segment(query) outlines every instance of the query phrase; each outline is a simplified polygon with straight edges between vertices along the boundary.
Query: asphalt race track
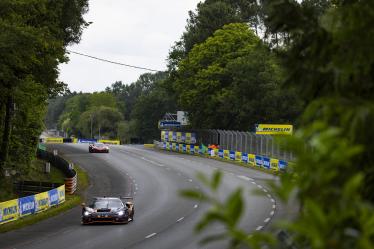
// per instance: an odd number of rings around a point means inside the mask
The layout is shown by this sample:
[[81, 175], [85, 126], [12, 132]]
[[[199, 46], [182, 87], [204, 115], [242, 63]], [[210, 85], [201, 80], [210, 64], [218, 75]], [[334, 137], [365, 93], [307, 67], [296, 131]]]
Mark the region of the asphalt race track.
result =
[[[227, 241], [202, 246], [198, 243], [201, 237], [194, 234], [193, 230], [194, 226], [209, 207], [200, 203], [179, 197], [177, 191], [182, 189], [193, 188], [202, 188], [201, 183], [196, 180], [196, 172], [200, 171], [210, 175], [216, 168], [224, 171], [223, 183], [219, 192], [223, 198], [239, 186], [244, 189], [246, 200], [246, 207], [241, 226], [249, 232], [265, 229], [276, 219], [287, 214], [286, 208], [279, 205], [266, 188], [266, 181], [271, 180], [277, 180], [274, 176], [246, 168], [215, 160], [188, 155], [161, 151], [153, 149], [147, 149], [142, 146], [110, 146], [110, 154], [88, 154], [88, 144], [62, 144], [53, 146], [64, 157], [85, 169], [90, 177], [90, 186], [86, 193], [87, 198], [98, 196], [134, 196], [135, 204], [135, 214], [134, 221], [126, 225], [92, 225], [82, 226], [80, 222], [81, 208], [77, 207], [57, 216], [28, 227], [16, 231], [0, 234], [0, 248], [57, 249], [125, 248], [138, 249], [142, 248], [167, 249], [226, 248]], [[223, 228], [218, 224], [209, 229], [204, 235], [212, 233], [219, 233]], [[263, 194], [253, 194], [254, 190]]]

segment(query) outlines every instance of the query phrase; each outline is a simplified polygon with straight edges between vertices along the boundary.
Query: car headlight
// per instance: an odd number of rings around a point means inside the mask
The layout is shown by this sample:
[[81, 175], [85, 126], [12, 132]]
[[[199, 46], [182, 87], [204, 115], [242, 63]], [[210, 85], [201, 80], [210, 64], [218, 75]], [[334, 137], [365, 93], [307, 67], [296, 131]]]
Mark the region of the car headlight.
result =
[[84, 214], [84, 216], [89, 216], [91, 213], [87, 211], [85, 211]]
[[124, 213], [124, 211], [119, 211], [117, 214], [120, 216], [122, 216]]

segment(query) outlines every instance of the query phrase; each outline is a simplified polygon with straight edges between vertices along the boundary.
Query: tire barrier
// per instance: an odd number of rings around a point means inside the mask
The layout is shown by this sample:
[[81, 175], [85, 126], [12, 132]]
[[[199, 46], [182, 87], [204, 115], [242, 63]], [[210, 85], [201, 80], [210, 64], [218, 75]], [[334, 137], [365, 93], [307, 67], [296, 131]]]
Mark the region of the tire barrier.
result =
[[66, 189], [68, 194], [72, 194], [76, 191], [78, 178], [77, 180], [77, 174], [73, 167], [73, 164], [68, 162], [63, 158], [53, 153], [46, 150], [43, 150], [38, 148], [37, 153], [37, 157], [44, 160], [49, 162], [49, 163], [63, 172], [66, 177], [65, 180]]
[[0, 203], [0, 225], [13, 221], [17, 220], [26, 216], [41, 212], [46, 210], [52, 207], [60, 204], [65, 201], [65, 184], [51, 190], [33, 195], [28, 196], [3, 202]]
[[231, 161], [234, 161], [246, 164], [250, 166], [261, 168], [273, 171], [285, 171], [289, 162], [282, 160], [265, 156], [247, 153], [236, 151], [225, 150], [216, 148], [217, 149], [208, 148], [203, 145], [184, 144], [169, 142], [155, 142], [156, 146], [164, 150], [195, 155], [202, 155], [207, 156], [211, 158], [219, 158]]
[[65, 190], [67, 194], [73, 194], [77, 189], [77, 174], [74, 175], [76, 176], [69, 178], [65, 178]]

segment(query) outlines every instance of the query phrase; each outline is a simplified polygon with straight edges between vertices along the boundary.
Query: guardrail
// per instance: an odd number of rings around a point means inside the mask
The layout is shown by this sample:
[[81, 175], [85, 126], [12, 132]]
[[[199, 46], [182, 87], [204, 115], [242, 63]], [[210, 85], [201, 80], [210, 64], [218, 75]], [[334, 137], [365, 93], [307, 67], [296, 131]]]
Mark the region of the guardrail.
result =
[[60, 169], [65, 175], [66, 176], [65, 181], [66, 191], [68, 194], [72, 194], [76, 191], [78, 178], [77, 180], [77, 174], [72, 163], [70, 163], [63, 158], [52, 152], [38, 148], [37, 153], [37, 157], [49, 162], [55, 167]]
[[167, 142], [156, 142], [155, 140], [155, 145], [161, 149], [182, 153], [190, 154], [192, 155], [196, 154], [208, 156], [212, 158], [218, 158], [244, 163], [252, 166], [274, 171], [284, 171], [288, 165], [287, 161], [269, 157], [261, 155], [246, 153], [238, 151], [234, 151], [221, 149], [212, 149], [202, 145], [183, 144], [179, 143]]
[[6, 223], [22, 218], [26, 216], [44, 211], [52, 207], [60, 204], [65, 201], [65, 185], [62, 185], [57, 188], [44, 192], [24, 197], [3, 202], [0, 203], [0, 225]]

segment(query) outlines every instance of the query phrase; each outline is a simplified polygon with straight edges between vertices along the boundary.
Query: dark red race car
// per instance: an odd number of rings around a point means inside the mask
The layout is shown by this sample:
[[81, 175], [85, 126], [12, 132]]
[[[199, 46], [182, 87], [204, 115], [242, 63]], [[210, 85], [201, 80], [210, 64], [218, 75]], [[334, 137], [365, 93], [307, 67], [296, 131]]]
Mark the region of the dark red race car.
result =
[[93, 144], [89, 144], [89, 152], [92, 153], [109, 153], [109, 147], [106, 145], [102, 143], [91, 143]]
[[[126, 224], [134, 219], [134, 208], [133, 199], [129, 197], [122, 198], [112, 197], [95, 197], [90, 205], [86, 206], [86, 204], [82, 202], [82, 224], [101, 223], [103, 222], [108, 223], [122, 223]], [[127, 199], [124, 204], [121, 199]]]

